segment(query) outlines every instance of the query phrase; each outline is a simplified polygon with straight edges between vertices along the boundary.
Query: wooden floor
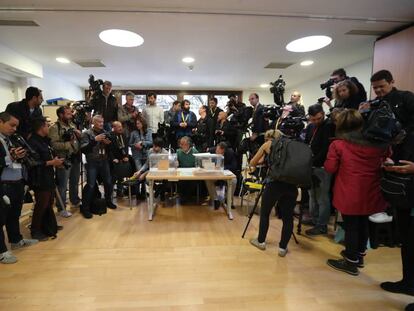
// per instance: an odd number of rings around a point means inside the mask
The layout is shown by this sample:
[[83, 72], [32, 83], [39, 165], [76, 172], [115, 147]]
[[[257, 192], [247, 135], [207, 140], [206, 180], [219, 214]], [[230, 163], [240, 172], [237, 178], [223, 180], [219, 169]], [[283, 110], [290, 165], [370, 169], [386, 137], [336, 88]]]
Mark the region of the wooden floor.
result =
[[326, 237], [311, 238], [299, 236], [299, 246], [291, 240], [287, 257], [281, 259], [276, 255], [281, 223], [276, 217], [272, 219], [268, 237], [268, 249], [263, 252], [251, 246], [247, 240], [257, 235], [258, 216], [254, 217], [245, 240], [240, 237], [247, 219], [238, 212], [234, 213], [235, 218], [232, 222], [226, 218], [223, 210], [215, 211], [209, 206], [189, 206], [159, 207], [152, 223], [147, 220], [146, 204], [142, 204], [132, 210], [126, 207], [127, 201], [121, 201], [117, 210], [90, 220], [83, 219], [77, 211], [72, 218], [58, 220], [64, 227], [57, 239], [40, 243], [32, 247], [15, 251], [19, 261], [15, 265], [0, 265], [0, 310], [150, 310], [154, 311], [233, 310], [257, 311], [262, 310], [297, 310], [316, 311], [353, 310], [357, 311], [400, 310], [408, 303], [414, 301], [407, 296], [389, 294], [379, 289], [379, 282], [387, 280], [397, 280], [402, 276], [398, 249], [385, 248], [369, 251], [366, 258], [367, 266], [357, 278], [331, 269], [326, 264], [326, 259], [337, 257], [342, 248]]

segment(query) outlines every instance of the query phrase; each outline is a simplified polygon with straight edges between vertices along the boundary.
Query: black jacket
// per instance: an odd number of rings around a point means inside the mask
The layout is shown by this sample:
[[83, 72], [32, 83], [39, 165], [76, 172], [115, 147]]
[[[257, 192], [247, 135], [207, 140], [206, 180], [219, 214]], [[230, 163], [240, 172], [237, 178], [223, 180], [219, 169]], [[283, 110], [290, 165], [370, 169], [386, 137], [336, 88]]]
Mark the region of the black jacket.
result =
[[266, 122], [264, 116], [264, 109], [263, 105], [259, 104], [258, 104], [257, 108], [254, 110], [252, 118], [252, 132], [255, 133], [260, 134], [264, 133], [267, 129]]
[[104, 131], [96, 131], [92, 128], [88, 130], [83, 132], [81, 136], [81, 150], [85, 155], [87, 162], [97, 162], [104, 161], [108, 160], [108, 153], [110, 153], [110, 147], [102, 143], [96, 141], [95, 138], [98, 135], [104, 133]]
[[[235, 153], [232, 148], [227, 148], [224, 155], [224, 168], [225, 170], [229, 170], [235, 174], [236, 174], [238, 165], [237, 164], [237, 158]], [[216, 147], [213, 147], [208, 149], [208, 152], [212, 154], [216, 154]]]
[[403, 128], [408, 132], [414, 132], [414, 93], [407, 91], [401, 91], [394, 88], [390, 93], [382, 98], [389, 103], [396, 117], [401, 123]]
[[[216, 128], [215, 136], [215, 140], [216, 144], [220, 142], [225, 142], [227, 143], [229, 147], [233, 147], [237, 133], [236, 130], [229, 121], [226, 120], [222, 123], [218, 122]], [[223, 131], [223, 134], [217, 134], [217, 131]]]
[[206, 116], [207, 122], [208, 140], [208, 144], [211, 146], [213, 146], [214, 142], [214, 136], [217, 124], [218, 114], [223, 111], [223, 110], [218, 107], [217, 106], [214, 112], [209, 108], [207, 110], [207, 118]]
[[19, 125], [17, 131], [23, 138], [27, 139], [32, 130], [31, 123], [32, 125], [32, 120], [38, 118], [42, 117], [42, 110], [38, 107], [34, 108], [34, 110], [30, 115], [30, 109], [27, 102], [24, 98], [23, 101], [10, 103], [6, 108], [6, 111], [15, 117], [19, 120]]
[[205, 151], [207, 147], [212, 145], [213, 144], [210, 145], [210, 138], [211, 136], [208, 125], [208, 121], [207, 117], [203, 119], [200, 118], [197, 122], [196, 129], [192, 137], [197, 150], [201, 152]]
[[29, 170], [29, 183], [33, 189], [38, 190], [44, 190], [53, 191], [55, 188], [55, 174], [53, 166], [46, 166], [46, 162], [53, 159], [52, 149], [50, 145], [50, 139], [47, 137], [42, 137], [36, 134], [33, 134], [28, 141], [30, 145], [37, 154], [39, 163], [35, 166]]
[[128, 156], [128, 150], [129, 142], [127, 139], [125, 134], [119, 134], [111, 133], [112, 135], [112, 142], [109, 146], [109, 158], [111, 161], [115, 159], [121, 160]]
[[98, 94], [91, 100], [91, 103], [90, 103], [94, 110], [94, 115], [98, 114], [103, 116], [104, 120], [105, 123], [112, 122], [118, 120], [118, 105], [115, 97], [110, 93], [106, 101], [106, 99], [102, 92]]
[[313, 155], [313, 167], [323, 167], [326, 158], [330, 143], [333, 137], [335, 137], [335, 127], [333, 123], [329, 119], [325, 119], [321, 125], [317, 128], [312, 124], [308, 125], [305, 131], [305, 142], [311, 147]]

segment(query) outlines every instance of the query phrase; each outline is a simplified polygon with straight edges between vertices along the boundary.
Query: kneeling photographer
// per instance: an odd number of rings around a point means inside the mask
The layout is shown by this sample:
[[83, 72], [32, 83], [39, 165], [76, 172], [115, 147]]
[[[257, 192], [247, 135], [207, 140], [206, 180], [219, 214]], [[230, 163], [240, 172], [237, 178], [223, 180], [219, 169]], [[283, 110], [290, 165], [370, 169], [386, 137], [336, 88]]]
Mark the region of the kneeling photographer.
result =
[[[56, 168], [57, 188], [61, 197], [63, 204], [66, 204], [66, 194], [69, 181], [69, 199], [72, 206], [79, 207], [81, 201], [79, 195], [79, 185], [81, 160], [80, 147], [80, 141], [81, 133], [72, 121], [73, 115], [71, 108], [67, 106], [58, 107], [57, 112], [58, 119], [56, 123], [49, 128], [49, 136], [51, 140], [51, 144], [57, 156], [66, 160], [67, 166]], [[73, 215], [66, 209], [66, 205], [61, 206], [61, 202], [58, 201], [56, 205], [60, 216], [65, 217], [69, 217]]]
[[62, 228], [57, 225], [56, 217], [53, 210], [53, 206], [56, 186], [55, 181], [55, 173], [54, 168], [61, 167], [64, 163], [65, 159], [54, 156], [50, 143], [50, 139], [48, 138], [49, 128], [45, 118], [33, 119], [32, 126], [33, 132], [28, 142], [37, 155], [37, 164], [29, 169], [29, 184], [34, 191], [35, 201], [31, 226], [31, 232], [32, 238], [42, 241], [46, 240], [50, 237], [56, 237], [57, 230]]
[[[264, 189], [262, 195], [262, 199], [260, 213], [260, 221], [258, 238], [250, 240], [250, 243], [261, 250], [266, 250], [266, 245], [265, 241], [269, 226], [269, 220], [270, 214], [277, 201], [283, 224], [281, 238], [279, 245], [279, 249], [278, 253], [280, 257], [284, 257], [288, 251], [288, 244], [293, 232], [293, 221], [294, 209], [298, 192], [296, 185], [267, 177], [267, 182], [263, 185]], [[264, 156], [268, 166], [270, 168], [276, 159], [272, 159], [271, 155], [271, 150], [283, 137], [283, 133], [277, 130], [273, 132], [273, 139], [266, 142], [262, 145], [250, 162], [250, 166], [255, 167]]]
[[94, 195], [94, 191], [98, 175], [102, 178], [104, 186], [106, 206], [112, 209], [116, 209], [117, 207], [112, 201], [112, 196], [113, 188], [108, 159], [109, 147], [111, 143], [108, 133], [104, 133], [104, 118], [100, 115], [95, 115], [92, 120], [93, 126], [92, 128], [82, 133], [81, 140], [81, 151], [85, 154], [87, 162], [86, 167], [87, 183], [86, 190], [82, 199], [81, 213], [82, 213], [84, 217], [88, 219], [94, 217], [90, 211], [90, 209]]

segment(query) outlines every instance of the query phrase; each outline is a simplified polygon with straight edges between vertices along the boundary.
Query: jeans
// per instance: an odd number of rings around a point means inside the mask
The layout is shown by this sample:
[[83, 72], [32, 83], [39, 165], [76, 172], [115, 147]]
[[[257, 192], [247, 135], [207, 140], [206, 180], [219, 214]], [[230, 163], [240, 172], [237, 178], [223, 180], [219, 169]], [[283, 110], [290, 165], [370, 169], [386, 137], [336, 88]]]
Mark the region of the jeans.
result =
[[0, 186], [3, 188], [2, 194], [8, 196], [10, 200], [10, 206], [6, 206], [0, 207], [2, 210], [0, 219], [1, 223], [0, 234], [0, 252], [2, 253], [8, 250], [5, 244], [5, 238], [3, 228], [5, 224], [8, 237], [10, 243], [17, 243], [23, 239], [23, 237], [20, 232], [20, 227], [19, 220], [21, 213], [23, 203], [24, 191], [24, 186], [23, 182], [9, 183], [5, 183], [1, 182]]
[[313, 168], [313, 175], [316, 176], [319, 181], [319, 185], [313, 184], [309, 192], [309, 211], [313, 221], [315, 225], [324, 227], [328, 224], [331, 212], [330, 192], [331, 184], [331, 179], [332, 175], [324, 170], [324, 168]]
[[56, 203], [58, 211], [66, 210], [66, 194], [67, 190], [68, 182], [69, 180], [69, 199], [72, 205], [76, 205], [80, 203], [79, 192], [80, 167], [80, 159], [75, 159], [77, 160], [72, 161], [72, 165], [69, 169], [61, 168], [56, 169], [57, 187], [59, 193], [63, 203], [65, 206], [61, 206], [61, 205], [58, 199]]
[[[210, 198], [210, 200], [216, 200], [217, 196], [216, 188], [215, 183], [217, 181], [211, 180], [207, 180], [209, 181], [205, 181], [206, 185]], [[235, 191], [237, 183], [237, 179], [235, 176], [232, 180], [232, 186], [233, 192]]]
[[358, 263], [359, 257], [363, 257], [365, 254], [369, 234], [368, 233], [369, 220], [367, 215], [346, 215], [342, 214], [343, 219], [344, 223], [345, 235], [345, 254], [346, 260], [352, 263]]
[[87, 190], [82, 200], [82, 209], [88, 210], [94, 197], [94, 189], [98, 175], [102, 178], [104, 186], [105, 196], [105, 200], [108, 202], [112, 202], [112, 197], [113, 187], [110, 172], [109, 164], [107, 160], [100, 161], [91, 161], [86, 164], [87, 184]]
[[296, 186], [282, 182], [277, 181], [266, 184], [262, 196], [260, 215], [260, 220], [258, 240], [261, 243], [265, 242], [268, 231], [270, 214], [277, 201], [278, 203], [279, 211], [283, 224], [281, 238], [279, 245], [280, 248], [286, 249], [293, 231], [293, 224], [294, 208], [296, 204], [297, 192]]

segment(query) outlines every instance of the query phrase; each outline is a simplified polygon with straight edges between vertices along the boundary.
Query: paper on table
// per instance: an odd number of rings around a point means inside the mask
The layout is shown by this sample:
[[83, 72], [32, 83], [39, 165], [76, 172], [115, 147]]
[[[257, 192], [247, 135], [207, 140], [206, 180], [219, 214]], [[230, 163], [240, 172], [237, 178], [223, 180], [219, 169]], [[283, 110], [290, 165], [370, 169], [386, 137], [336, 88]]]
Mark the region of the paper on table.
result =
[[228, 170], [224, 170], [224, 175], [226, 176], [230, 176], [234, 174], [232, 172]]

